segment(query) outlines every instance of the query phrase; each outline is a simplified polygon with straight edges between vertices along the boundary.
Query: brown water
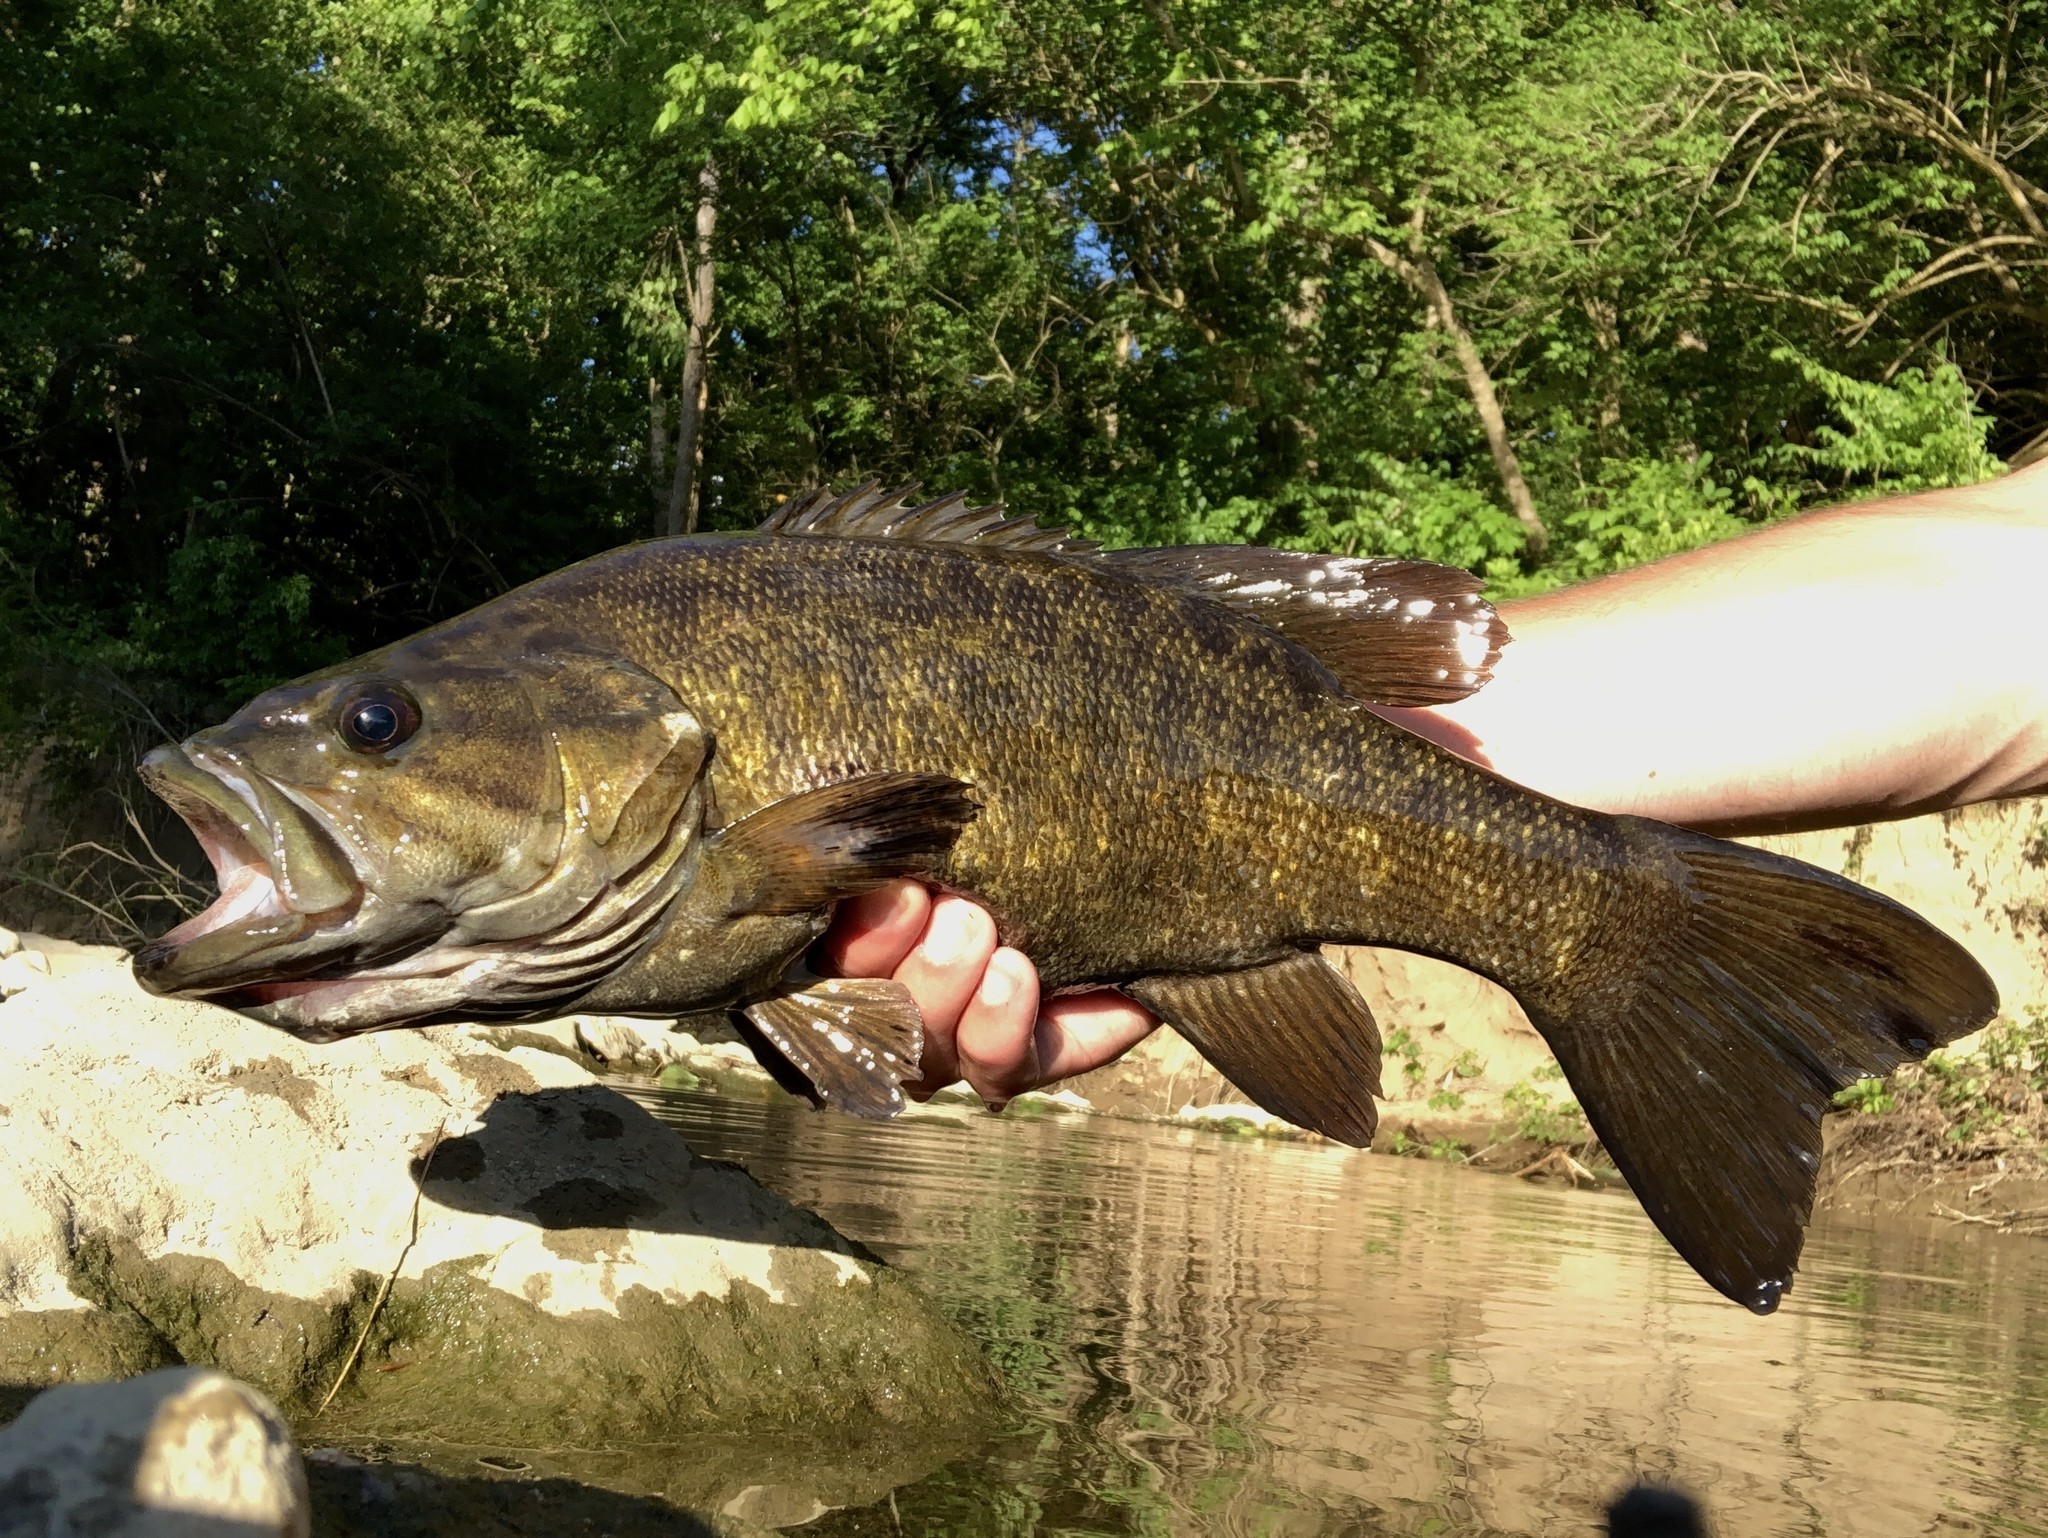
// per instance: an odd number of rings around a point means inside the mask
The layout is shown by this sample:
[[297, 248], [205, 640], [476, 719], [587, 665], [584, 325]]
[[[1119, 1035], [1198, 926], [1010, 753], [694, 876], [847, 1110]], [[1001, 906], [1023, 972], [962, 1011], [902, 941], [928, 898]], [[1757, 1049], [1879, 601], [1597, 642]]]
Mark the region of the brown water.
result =
[[1554, 1189], [1429, 1163], [1086, 1117], [914, 1119], [887, 1125], [709, 1096], [646, 1092], [639, 1097], [707, 1155], [733, 1159], [910, 1272], [989, 1347], [1020, 1405], [1014, 1432], [871, 1506], [817, 1516], [807, 1534], [1591, 1534], [1610, 1494], [1636, 1476], [1678, 1483], [1704, 1499], [1717, 1536], [2048, 1534], [2048, 1245], [1928, 1225], [1817, 1222], [1796, 1288], [1777, 1316], [1761, 1320], [1713, 1295], [1669, 1252], [1628, 1195]]

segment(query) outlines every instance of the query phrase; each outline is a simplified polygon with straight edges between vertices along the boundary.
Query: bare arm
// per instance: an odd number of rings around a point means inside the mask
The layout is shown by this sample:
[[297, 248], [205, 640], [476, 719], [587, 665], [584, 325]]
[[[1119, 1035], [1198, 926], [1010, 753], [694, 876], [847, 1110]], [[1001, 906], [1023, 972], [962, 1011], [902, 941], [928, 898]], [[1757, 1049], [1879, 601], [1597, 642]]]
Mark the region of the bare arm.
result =
[[[1728, 542], [1502, 609], [1514, 638], [1487, 688], [1454, 706], [1382, 712], [1405, 727], [1533, 788], [1578, 804], [1734, 834], [1844, 825], [2048, 790], [2048, 658], [2040, 636], [2048, 609], [2048, 462], [1988, 484], [1823, 511]], [[991, 1103], [1114, 1060], [1154, 1025], [1145, 1011], [1108, 991], [1041, 1002], [1029, 959], [997, 944], [992, 922], [974, 904], [903, 883], [846, 906], [828, 941], [828, 953], [847, 973], [903, 979], [927, 1014], [926, 1090], [963, 1077]]]
[[1452, 706], [1384, 712], [1392, 719], [1525, 785], [1576, 803], [1734, 834], [1844, 825], [2048, 790], [2048, 666], [2040, 640], [2048, 586], [2048, 464], [1982, 485], [1823, 511], [1735, 540], [1502, 609], [1514, 638], [1488, 687]]

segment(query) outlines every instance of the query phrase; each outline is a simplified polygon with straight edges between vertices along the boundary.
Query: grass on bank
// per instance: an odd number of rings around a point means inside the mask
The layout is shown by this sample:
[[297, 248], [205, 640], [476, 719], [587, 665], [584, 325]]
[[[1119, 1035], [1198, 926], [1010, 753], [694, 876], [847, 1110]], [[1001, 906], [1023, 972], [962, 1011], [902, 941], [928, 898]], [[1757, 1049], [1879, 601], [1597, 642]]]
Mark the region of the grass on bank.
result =
[[1887, 1162], [1941, 1167], [2001, 1160], [2006, 1170], [2048, 1171], [2048, 1009], [2033, 1005], [2019, 1020], [1997, 1019], [1966, 1049], [1937, 1049], [1922, 1064], [1904, 1066], [1887, 1080], [1863, 1080], [1835, 1096], [1836, 1107], [1856, 1115], [1850, 1141], [1866, 1159], [1882, 1154]]

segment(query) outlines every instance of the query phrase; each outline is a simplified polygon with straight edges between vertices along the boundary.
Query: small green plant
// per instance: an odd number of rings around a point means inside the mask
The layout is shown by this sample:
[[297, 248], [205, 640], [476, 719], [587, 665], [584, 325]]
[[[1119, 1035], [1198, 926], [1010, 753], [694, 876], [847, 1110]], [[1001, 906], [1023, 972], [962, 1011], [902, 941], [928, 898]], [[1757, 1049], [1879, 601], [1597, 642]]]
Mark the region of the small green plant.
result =
[[1576, 1101], [1553, 1101], [1548, 1093], [1525, 1081], [1511, 1087], [1502, 1097], [1503, 1107], [1513, 1119], [1517, 1136], [1541, 1143], [1577, 1143], [1585, 1140], [1589, 1132]]
[[1463, 1143], [1447, 1136], [1433, 1139], [1429, 1146], [1427, 1155], [1430, 1159], [1446, 1162], [1461, 1162], [1468, 1156], [1468, 1149]]
[[[1981, 1154], [1980, 1141], [1994, 1135], [2001, 1153], [2048, 1147], [2048, 1011], [2030, 1007], [2022, 1020], [1998, 1019], [1988, 1026], [1969, 1050], [1937, 1049], [1921, 1064], [1901, 1069], [1881, 1091], [1887, 1102], [1919, 1112], [1933, 1111], [1938, 1136], [1964, 1158]], [[1846, 1090], [1837, 1104], [1856, 1104], [1849, 1097], [1875, 1095], [1867, 1080]]]
[[1481, 1077], [1486, 1071], [1486, 1062], [1472, 1049], [1468, 1048], [1461, 1051], [1451, 1066], [1451, 1073], [1460, 1079], [1471, 1079]]
[[1881, 1114], [1895, 1110], [1899, 1102], [1889, 1093], [1885, 1080], [1867, 1077], [1854, 1083], [1835, 1094], [1832, 1102], [1836, 1108], [1863, 1114]]
[[1412, 1156], [1422, 1152], [1421, 1146], [1403, 1129], [1395, 1131], [1389, 1143], [1389, 1152], [1396, 1156]]
[[1427, 1104], [1430, 1109], [1436, 1111], [1450, 1111], [1460, 1109], [1464, 1106], [1464, 1098], [1461, 1093], [1445, 1087], [1438, 1090], [1428, 1097]]
[[1869, 495], [1973, 484], [2002, 473], [2003, 465], [1987, 448], [1988, 417], [1979, 408], [1975, 394], [1955, 365], [1943, 360], [1930, 369], [1906, 368], [1884, 383], [1864, 381], [1835, 371], [1787, 346], [1772, 350], [1773, 361], [1792, 364], [1822, 394], [1847, 431], [1822, 421], [1813, 428], [1811, 445], [1785, 445], [1778, 453], [1786, 464], [1800, 464], [1817, 473], [1829, 491], [1856, 491]]
[[1402, 1060], [1401, 1072], [1410, 1095], [1418, 1089], [1426, 1075], [1421, 1048], [1407, 1027], [1395, 1029], [1385, 1042], [1388, 1055]]
[[1529, 1077], [1536, 1082], [1555, 1082], [1563, 1080], [1565, 1076], [1561, 1066], [1553, 1062], [1546, 1062], [1534, 1069]]

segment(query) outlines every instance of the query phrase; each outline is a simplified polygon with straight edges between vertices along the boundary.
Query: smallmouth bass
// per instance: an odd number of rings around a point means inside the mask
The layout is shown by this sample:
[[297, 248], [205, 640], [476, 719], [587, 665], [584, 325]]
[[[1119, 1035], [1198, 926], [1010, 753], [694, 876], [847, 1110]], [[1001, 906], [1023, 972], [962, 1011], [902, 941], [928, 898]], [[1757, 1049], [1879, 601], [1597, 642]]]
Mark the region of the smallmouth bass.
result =
[[1278, 1115], [1347, 1143], [1371, 1142], [1381, 1047], [1366, 1005], [1315, 949], [1325, 941], [1404, 947], [1479, 971], [1512, 991], [1553, 1049], [1594, 1129], [1658, 1227], [1709, 1284], [1762, 1313], [1789, 1287], [1814, 1193], [1823, 1115], [1834, 1092], [1978, 1028], [1996, 1011], [1996, 990], [1964, 949], [1899, 905], [1814, 867], [1644, 819], [1596, 814], [1529, 792], [1397, 729], [1364, 706], [1452, 700], [1482, 685], [1507, 635], [1468, 574], [1420, 564], [1220, 547], [1111, 552], [949, 497], [913, 508], [872, 488], [791, 503], [753, 532], [632, 545], [549, 576], [408, 640], [261, 695], [225, 723], [149, 755], [142, 773], [196, 832], [217, 869], [221, 899], [138, 955], [137, 977], [156, 991], [213, 999], [314, 1040], [445, 1019], [733, 1009], [764, 1059], [823, 1104], [885, 1117], [917, 1074], [922, 1021], [899, 984], [813, 977], [801, 961], [840, 900], [906, 874], [976, 897], [1052, 988], [1117, 985], [1175, 1026], [1242, 1091]]

